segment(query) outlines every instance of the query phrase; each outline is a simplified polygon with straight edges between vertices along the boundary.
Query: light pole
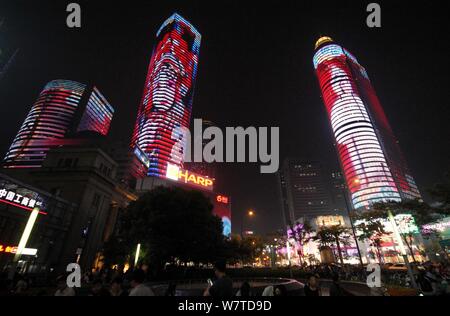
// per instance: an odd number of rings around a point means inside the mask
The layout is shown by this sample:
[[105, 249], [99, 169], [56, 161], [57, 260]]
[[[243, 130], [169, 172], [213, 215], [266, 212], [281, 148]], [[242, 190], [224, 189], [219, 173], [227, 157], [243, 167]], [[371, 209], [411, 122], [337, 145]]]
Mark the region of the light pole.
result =
[[[364, 267], [363, 260], [362, 262], [362, 257], [358, 241], [355, 228], [353, 222], [352, 218], [349, 204], [347, 198], [348, 198], [347, 195], [346, 187], [344, 185], [344, 189], [342, 191], [344, 198], [345, 203], [347, 212], [351, 226], [352, 231], [357, 249], [360, 263], [361, 267]], [[356, 178], [355, 183], [359, 183], [359, 179], [357, 179]]]
[[247, 217], [251, 218], [255, 216], [255, 212], [254, 211], [250, 209], [251, 210], [249, 210], [242, 215], [241, 226], [241, 237], [243, 240], [244, 224], [245, 218]]
[[417, 290], [418, 288], [412, 268], [408, 258], [404, 244], [402, 239], [396, 222], [391, 210], [388, 210], [388, 218], [392, 226], [395, 239], [396, 239], [400, 249], [401, 254], [407, 267], [408, 274], [411, 280], [411, 285], [412, 283], [413, 288]]
[[22, 235], [15, 255], [9, 271], [8, 279], [12, 280], [14, 277], [16, 270], [16, 268], [18, 264], [23, 251], [26, 247], [28, 241], [35, 224], [40, 211], [38, 207], [35, 207], [31, 212], [24, 230]]

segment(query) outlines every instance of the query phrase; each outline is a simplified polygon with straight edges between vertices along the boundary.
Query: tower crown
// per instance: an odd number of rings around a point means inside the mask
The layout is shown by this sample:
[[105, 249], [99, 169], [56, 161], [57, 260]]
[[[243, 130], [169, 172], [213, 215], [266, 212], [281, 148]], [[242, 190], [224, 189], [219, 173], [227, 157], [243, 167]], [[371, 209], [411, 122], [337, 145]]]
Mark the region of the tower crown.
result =
[[321, 37], [316, 41], [315, 45], [315, 49], [319, 49], [318, 48], [325, 43], [333, 42], [333, 39], [330, 37], [327, 36], [323, 36]]

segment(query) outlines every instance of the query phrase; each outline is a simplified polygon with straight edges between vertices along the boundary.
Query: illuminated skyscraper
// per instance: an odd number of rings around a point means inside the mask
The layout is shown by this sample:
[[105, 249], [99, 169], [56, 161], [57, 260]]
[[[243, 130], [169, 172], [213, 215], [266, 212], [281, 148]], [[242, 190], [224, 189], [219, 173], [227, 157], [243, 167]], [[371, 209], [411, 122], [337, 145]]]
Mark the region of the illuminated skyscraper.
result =
[[373, 202], [394, 201], [421, 198], [420, 194], [412, 176], [408, 169], [404, 158], [365, 69], [359, 64], [356, 58], [345, 49], [328, 37], [321, 37], [316, 43], [316, 50], [313, 61], [325, 104], [331, 124], [342, 169], [350, 192], [353, 205], [355, 209], [366, 208]]
[[114, 111], [112, 107], [96, 87], [89, 88], [85, 85], [77, 82], [65, 80], [56, 80], [48, 83], [40, 94], [21, 127], [6, 155], [3, 165], [6, 168], [32, 168], [40, 167], [49, 149], [63, 145], [75, 144], [79, 142], [79, 138], [74, 137], [74, 133], [88, 131], [103, 135], [108, 133]]
[[183, 157], [185, 149], [184, 135], [189, 128], [191, 115], [193, 95], [198, 63], [201, 35], [192, 25], [178, 14], [174, 14], [165, 21], [157, 33], [157, 42], [153, 50], [144, 89], [142, 100], [138, 110], [138, 114], [131, 145], [135, 153], [148, 168], [148, 176], [165, 177], [168, 164], [181, 168], [183, 164]]

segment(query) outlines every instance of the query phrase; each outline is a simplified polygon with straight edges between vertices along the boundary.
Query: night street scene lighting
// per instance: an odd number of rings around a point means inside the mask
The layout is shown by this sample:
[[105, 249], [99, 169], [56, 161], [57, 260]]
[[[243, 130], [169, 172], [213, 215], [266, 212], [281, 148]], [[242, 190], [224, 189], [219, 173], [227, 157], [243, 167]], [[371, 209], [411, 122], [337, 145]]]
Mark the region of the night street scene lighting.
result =
[[[190, 311], [203, 314], [232, 311], [278, 312], [283, 307], [293, 310], [315, 302], [307, 296], [375, 296], [420, 297], [415, 304], [430, 297], [450, 297], [450, 164], [448, 90], [450, 65], [446, 11], [433, 4], [414, 5], [406, 2], [284, 1], [270, 4], [254, 1], [131, 1], [120, 5], [104, 1], [39, 1], [0, 1], [0, 126], [1, 130], [0, 189], [0, 297], [53, 296], [146, 296], [171, 297], [153, 303], [173, 312]], [[346, 308], [342, 301], [314, 307], [334, 310]], [[301, 298], [278, 300], [273, 296], [297, 296]]]

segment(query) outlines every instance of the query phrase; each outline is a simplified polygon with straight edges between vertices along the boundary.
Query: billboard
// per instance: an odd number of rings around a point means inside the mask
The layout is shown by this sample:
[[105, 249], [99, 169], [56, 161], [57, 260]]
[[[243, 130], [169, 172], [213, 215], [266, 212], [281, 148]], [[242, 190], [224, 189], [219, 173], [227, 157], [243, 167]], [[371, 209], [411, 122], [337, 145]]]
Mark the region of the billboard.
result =
[[166, 178], [175, 181], [180, 182], [199, 189], [213, 192], [214, 180], [206, 176], [200, 175], [192, 172], [188, 170], [182, 169], [176, 165], [168, 164], [166, 172]]

